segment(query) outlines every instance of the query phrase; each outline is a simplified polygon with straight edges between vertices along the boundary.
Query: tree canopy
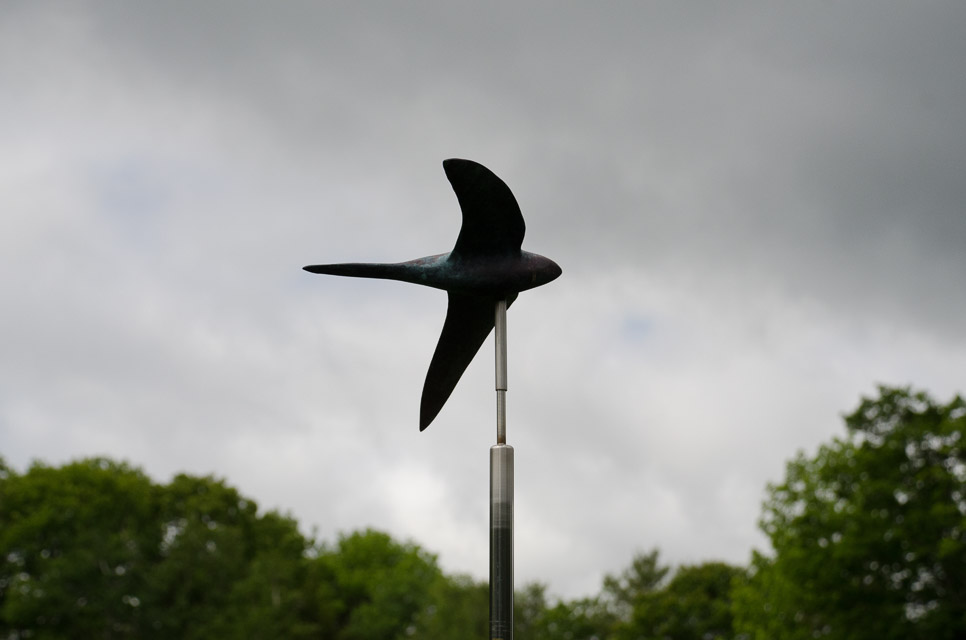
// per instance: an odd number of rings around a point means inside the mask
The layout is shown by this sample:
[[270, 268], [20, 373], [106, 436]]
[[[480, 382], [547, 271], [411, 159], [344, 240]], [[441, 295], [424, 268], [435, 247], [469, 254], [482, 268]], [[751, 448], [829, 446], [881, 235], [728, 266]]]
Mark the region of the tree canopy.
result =
[[[260, 512], [255, 502], [217, 478], [179, 475], [166, 484], [155, 483], [137, 468], [102, 457], [52, 467], [37, 462], [20, 474], [0, 459], [0, 640], [84, 638], [328, 638], [346, 640], [487, 638], [489, 588], [485, 582], [442, 572], [434, 554], [373, 529], [345, 533], [329, 544], [306, 538], [293, 518], [273, 511]], [[522, 585], [515, 598], [515, 635], [528, 640], [582, 640], [945, 639], [966, 638], [966, 404], [958, 396], [941, 405], [922, 392], [882, 386], [876, 398], [866, 398], [845, 418], [846, 434], [821, 447], [813, 457], [800, 454], [788, 463], [784, 481], [768, 487], [760, 525], [772, 544], [770, 553], [755, 552], [748, 568], [713, 562], [671, 568], [662, 564], [657, 549], [635, 555], [623, 571], [603, 576], [599, 594], [573, 600], [551, 597], [542, 583]]]
[[53, 468], [37, 463], [21, 476], [9, 471], [0, 482], [0, 629], [9, 637], [60, 638], [64, 637], [151, 638], [261, 637], [252, 618], [261, 606], [271, 608], [274, 632], [300, 638], [299, 630], [312, 626], [315, 608], [302, 601], [303, 559], [308, 545], [293, 520], [273, 512], [258, 516], [256, 505], [220, 480], [179, 475], [167, 486], [154, 485], [142, 472], [101, 457]]
[[857, 409], [845, 418], [848, 435], [820, 448], [814, 457], [799, 456], [787, 465], [785, 482], [769, 487], [761, 524], [775, 551], [772, 556], [756, 554], [753, 560], [754, 577], [736, 593], [738, 626], [754, 638], [944, 639], [966, 637], [966, 454], [964, 448], [966, 405], [958, 395], [946, 404], [939, 404], [924, 393], [882, 386], [877, 399], [864, 398]]

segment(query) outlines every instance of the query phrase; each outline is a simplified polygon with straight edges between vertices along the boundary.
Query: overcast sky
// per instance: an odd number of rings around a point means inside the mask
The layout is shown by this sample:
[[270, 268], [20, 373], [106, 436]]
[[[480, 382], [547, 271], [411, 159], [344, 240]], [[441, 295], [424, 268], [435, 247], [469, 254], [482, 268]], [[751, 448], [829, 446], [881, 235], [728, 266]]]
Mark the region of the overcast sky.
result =
[[438, 553], [444, 569], [486, 579], [488, 449], [495, 439], [492, 339], [487, 342], [431, 428], [418, 432], [419, 394], [447, 307], [444, 292], [400, 283], [327, 277], [302, 272], [304, 264], [346, 261], [397, 261], [450, 251], [459, 231], [460, 210], [440, 163], [451, 156], [473, 159], [489, 167], [512, 188], [528, 223], [524, 249], [551, 257], [564, 269], [561, 279], [520, 296], [509, 312], [508, 440], [516, 449], [516, 579], [547, 582], [552, 593], [570, 598], [597, 592], [602, 574], [626, 568], [635, 552], [657, 547], [669, 564], [717, 559], [744, 564], [753, 548], [768, 548], [755, 526], [767, 482], [781, 481], [786, 460], [844, 433], [841, 418], [879, 383], [916, 386], [944, 401], [962, 389], [966, 362], [966, 4], [959, 2], [495, 2], [71, 2], [0, 3], [0, 455], [21, 471], [37, 458], [53, 465], [94, 454], [127, 460], [163, 483], [179, 472], [222, 477], [266, 508], [289, 512], [323, 539], [370, 525]]

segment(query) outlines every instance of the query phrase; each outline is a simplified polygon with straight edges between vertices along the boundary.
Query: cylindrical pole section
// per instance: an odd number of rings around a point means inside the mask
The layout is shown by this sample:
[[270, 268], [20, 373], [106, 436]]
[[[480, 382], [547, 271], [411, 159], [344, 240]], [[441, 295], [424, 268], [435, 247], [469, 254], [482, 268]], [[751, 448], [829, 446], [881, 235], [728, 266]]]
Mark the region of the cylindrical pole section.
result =
[[506, 313], [507, 307], [505, 298], [496, 302], [494, 330], [495, 344], [495, 369], [497, 404], [497, 444], [506, 444], [506, 402], [507, 380], [507, 352], [506, 329]]
[[506, 300], [500, 300], [496, 302], [495, 315], [497, 422], [497, 444], [490, 448], [490, 640], [513, 640], [513, 447], [506, 445], [506, 395], [507, 385]]
[[490, 640], [512, 640], [513, 636], [513, 498], [514, 452], [511, 446], [504, 444], [496, 444], [490, 450]]

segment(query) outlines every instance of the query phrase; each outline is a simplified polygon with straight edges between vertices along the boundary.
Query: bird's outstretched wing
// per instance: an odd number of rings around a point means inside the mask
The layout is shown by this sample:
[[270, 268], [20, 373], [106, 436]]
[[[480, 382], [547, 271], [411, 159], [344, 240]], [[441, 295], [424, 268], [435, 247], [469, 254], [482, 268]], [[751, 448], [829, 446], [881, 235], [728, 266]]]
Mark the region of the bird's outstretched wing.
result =
[[[425, 380], [420, 407], [420, 431], [425, 430], [438, 414], [452, 392], [463, 373], [494, 326], [496, 299], [448, 292], [448, 308], [443, 328]], [[506, 300], [508, 308], [518, 294], [514, 294]]]
[[486, 257], [519, 254], [525, 232], [525, 225], [521, 211], [509, 187], [498, 177], [487, 168], [473, 161], [461, 159], [448, 159], [443, 162], [444, 170], [457, 196], [462, 212], [462, 226], [452, 254], [455, 258], [471, 257]]

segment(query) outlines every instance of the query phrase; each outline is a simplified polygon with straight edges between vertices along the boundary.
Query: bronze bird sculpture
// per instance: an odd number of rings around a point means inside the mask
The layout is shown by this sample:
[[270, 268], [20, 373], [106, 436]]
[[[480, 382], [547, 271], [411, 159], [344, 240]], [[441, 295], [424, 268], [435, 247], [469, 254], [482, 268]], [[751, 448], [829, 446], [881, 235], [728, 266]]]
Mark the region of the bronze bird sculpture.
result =
[[462, 159], [448, 159], [443, 162], [443, 168], [457, 196], [462, 212], [462, 227], [452, 252], [391, 264], [353, 263], [305, 266], [305, 270], [314, 273], [345, 276], [399, 280], [445, 290], [448, 294], [448, 308], [443, 328], [424, 383], [420, 408], [420, 431], [426, 429], [439, 413], [465, 370], [494, 326], [494, 311], [497, 300], [504, 299], [510, 305], [519, 292], [551, 282], [561, 274], [560, 266], [548, 258], [521, 250], [526, 227], [519, 206], [507, 185], [487, 168], [473, 161]]

